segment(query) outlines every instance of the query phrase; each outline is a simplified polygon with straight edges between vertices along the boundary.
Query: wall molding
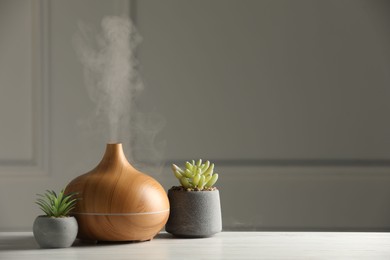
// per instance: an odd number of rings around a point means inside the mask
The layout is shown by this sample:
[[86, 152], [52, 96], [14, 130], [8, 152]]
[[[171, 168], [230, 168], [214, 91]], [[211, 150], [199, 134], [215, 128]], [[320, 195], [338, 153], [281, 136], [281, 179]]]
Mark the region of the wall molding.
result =
[[50, 24], [49, 20], [50, 0], [33, 0], [31, 3], [31, 49], [31, 68], [32, 74], [31, 81], [32, 105], [31, 109], [32, 125], [32, 140], [33, 155], [31, 159], [21, 160], [16, 159], [10, 160], [0, 160], [0, 176], [12, 177], [29, 176], [49, 176], [49, 163], [50, 121], [50, 104], [49, 100], [50, 94], [49, 90], [50, 78], [49, 67], [50, 55], [49, 28]]
[[[220, 166], [231, 166], [250, 167], [254, 166], [261, 167], [267, 167], [271, 166], [276, 167], [287, 167], [291, 166], [296, 167], [358, 167], [390, 167], [390, 159], [208, 159]], [[164, 162], [167, 164], [178, 162], [184, 162], [189, 159], [169, 159]]]

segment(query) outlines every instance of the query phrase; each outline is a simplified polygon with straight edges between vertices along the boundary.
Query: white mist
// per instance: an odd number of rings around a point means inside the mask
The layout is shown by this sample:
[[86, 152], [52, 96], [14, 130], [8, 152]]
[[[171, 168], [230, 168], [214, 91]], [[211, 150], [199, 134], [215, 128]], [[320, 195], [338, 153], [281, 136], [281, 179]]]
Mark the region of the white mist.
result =
[[84, 73], [85, 85], [89, 96], [95, 105], [94, 117], [99, 127], [107, 128], [107, 142], [122, 142], [129, 139], [130, 131], [130, 123], [134, 97], [143, 87], [138, 70], [138, 62], [134, 55], [137, 47], [141, 41], [141, 37], [138, 34], [135, 27], [129, 18], [109, 16], [102, 19], [101, 26], [101, 32], [97, 33], [84, 24], [80, 23], [78, 32], [73, 39], [74, 45], [84, 69]]

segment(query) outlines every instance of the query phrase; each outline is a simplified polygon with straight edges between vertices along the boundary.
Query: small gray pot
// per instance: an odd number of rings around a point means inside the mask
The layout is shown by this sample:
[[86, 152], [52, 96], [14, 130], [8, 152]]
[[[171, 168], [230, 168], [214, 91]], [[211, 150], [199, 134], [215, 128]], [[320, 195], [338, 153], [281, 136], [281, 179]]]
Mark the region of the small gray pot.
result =
[[222, 223], [219, 190], [209, 191], [190, 191], [174, 190], [170, 189], [168, 192], [168, 196], [170, 203], [170, 215], [166, 227], [167, 232], [179, 237], [187, 237], [192, 238], [209, 237], [221, 231], [222, 229]]
[[76, 219], [73, 217], [67, 217], [55, 218], [44, 216], [38, 216], [35, 220], [33, 226], [33, 233], [35, 238], [37, 242], [41, 248], [62, 248], [69, 247], [72, 245], [76, 238], [78, 230], [78, 225]]

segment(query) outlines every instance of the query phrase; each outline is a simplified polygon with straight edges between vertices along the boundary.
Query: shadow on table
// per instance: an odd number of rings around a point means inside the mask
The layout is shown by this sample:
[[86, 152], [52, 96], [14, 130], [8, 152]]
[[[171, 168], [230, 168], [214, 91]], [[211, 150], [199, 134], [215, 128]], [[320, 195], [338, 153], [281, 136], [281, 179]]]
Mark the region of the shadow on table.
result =
[[[6, 238], [0, 237], [0, 251], [26, 250], [30, 250], [41, 249], [37, 243], [32, 235], [21, 235], [23, 236], [18, 235], [17, 237], [8, 237]], [[76, 239], [76, 240], [72, 247], [81, 247], [112, 246], [127, 245], [131, 244], [146, 243], [154, 242], [153, 241], [154, 240], [174, 239], [173, 240], [179, 239], [183, 239], [171, 235], [167, 233], [163, 232], [158, 234], [154, 237], [152, 241], [130, 241], [119, 242], [97, 241], [87, 241]]]
[[106, 246], [125, 245], [131, 244], [148, 243], [154, 241], [152, 240], [170, 239], [175, 239], [175, 237], [167, 233], [163, 232], [158, 234], [151, 240], [143, 241], [92, 241], [82, 240], [76, 239], [75, 244], [74, 242], [73, 247], [79, 247], [98, 246]]
[[39, 249], [39, 246], [32, 235], [23, 235], [23, 236], [0, 238], [0, 251], [11, 250], [28, 250]]
[[89, 241], [81, 240], [77, 239], [73, 245], [73, 247], [85, 247], [106, 246], [113, 246], [124, 245], [148, 243], [152, 243], [153, 241], [160, 240], [172, 240], [193, 239], [203, 239], [201, 238], [186, 238], [176, 237], [168, 233], [164, 232], [157, 234], [152, 240], [144, 241]]
[[207, 239], [210, 237], [196, 237], [180, 236], [175, 236], [171, 234], [164, 232], [157, 234], [154, 239], [170, 239], [177, 240], [175, 239], [181, 240], [185, 239], [192, 240], [196, 240]]

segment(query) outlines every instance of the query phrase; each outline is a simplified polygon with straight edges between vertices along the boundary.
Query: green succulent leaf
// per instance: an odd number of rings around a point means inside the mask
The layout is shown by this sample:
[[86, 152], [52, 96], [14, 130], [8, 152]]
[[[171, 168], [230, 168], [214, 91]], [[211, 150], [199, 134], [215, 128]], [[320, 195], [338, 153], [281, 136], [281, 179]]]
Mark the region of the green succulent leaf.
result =
[[184, 176], [179, 172], [176, 170], [174, 170], [175, 177], [179, 179], [182, 177]]
[[200, 174], [196, 174], [194, 178], [193, 177], [193, 182], [194, 186], [197, 186], [201, 177], [200, 178]]
[[204, 173], [205, 176], [210, 175], [214, 174], [213, 173], [214, 168], [215, 166], [213, 162]]
[[185, 174], [184, 172], [185, 177], [189, 178], [193, 178], [195, 175], [196, 174], [188, 169], [186, 169]]
[[181, 185], [186, 188], [190, 188], [192, 186], [189, 182], [188, 179], [183, 176], [180, 180]]
[[212, 177], [207, 183], [205, 186], [207, 187], [211, 187], [215, 184], [218, 179], [218, 175], [216, 172]]
[[73, 192], [68, 194], [64, 194], [64, 190], [61, 190], [58, 194], [52, 190], [46, 190], [46, 194], [37, 194], [38, 197], [35, 202], [46, 215], [50, 217], [63, 217], [68, 216], [75, 206], [78, 199], [76, 196], [78, 193]]
[[178, 171], [180, 173], [184, 173], [184, 172], [181, 168], [174, 164], [172, 164], [172, 170], [174, 171]]
[[198, 185], [198, 186], [199, 189], [203, 189], [206, 183], [205, 182], [205, 177], [203, 174], [200, 178]]
[[199, 159], [196, 165], [198, 167], [200, 167], [202, 163], [202, 159]]
[[201, 169], [203, 173], [208, 169], [210, 165], [210, 161], [206, 161], [205, 164], [204, 163], [201, 167]]
[[202, 164], [202, 159], [196, 160], [198, 161], [193, 160], [185, 162], [184, 168], [180, 168], [180, 167], [172, 163], [172, 170], [175, 176], [179, 181], [182, 186], [187, 189], [198, 189], [203, 190], [203, 189], [212, 187], [217, 182], [218, 178], [218, 174], [214, 174], [214, 169], [215, 165], [207, 160]]
[[194, 166], [190, 163], [187, 161], [185, 164], [186, 169], [189, 169], [190, 171], [193, 170]]

